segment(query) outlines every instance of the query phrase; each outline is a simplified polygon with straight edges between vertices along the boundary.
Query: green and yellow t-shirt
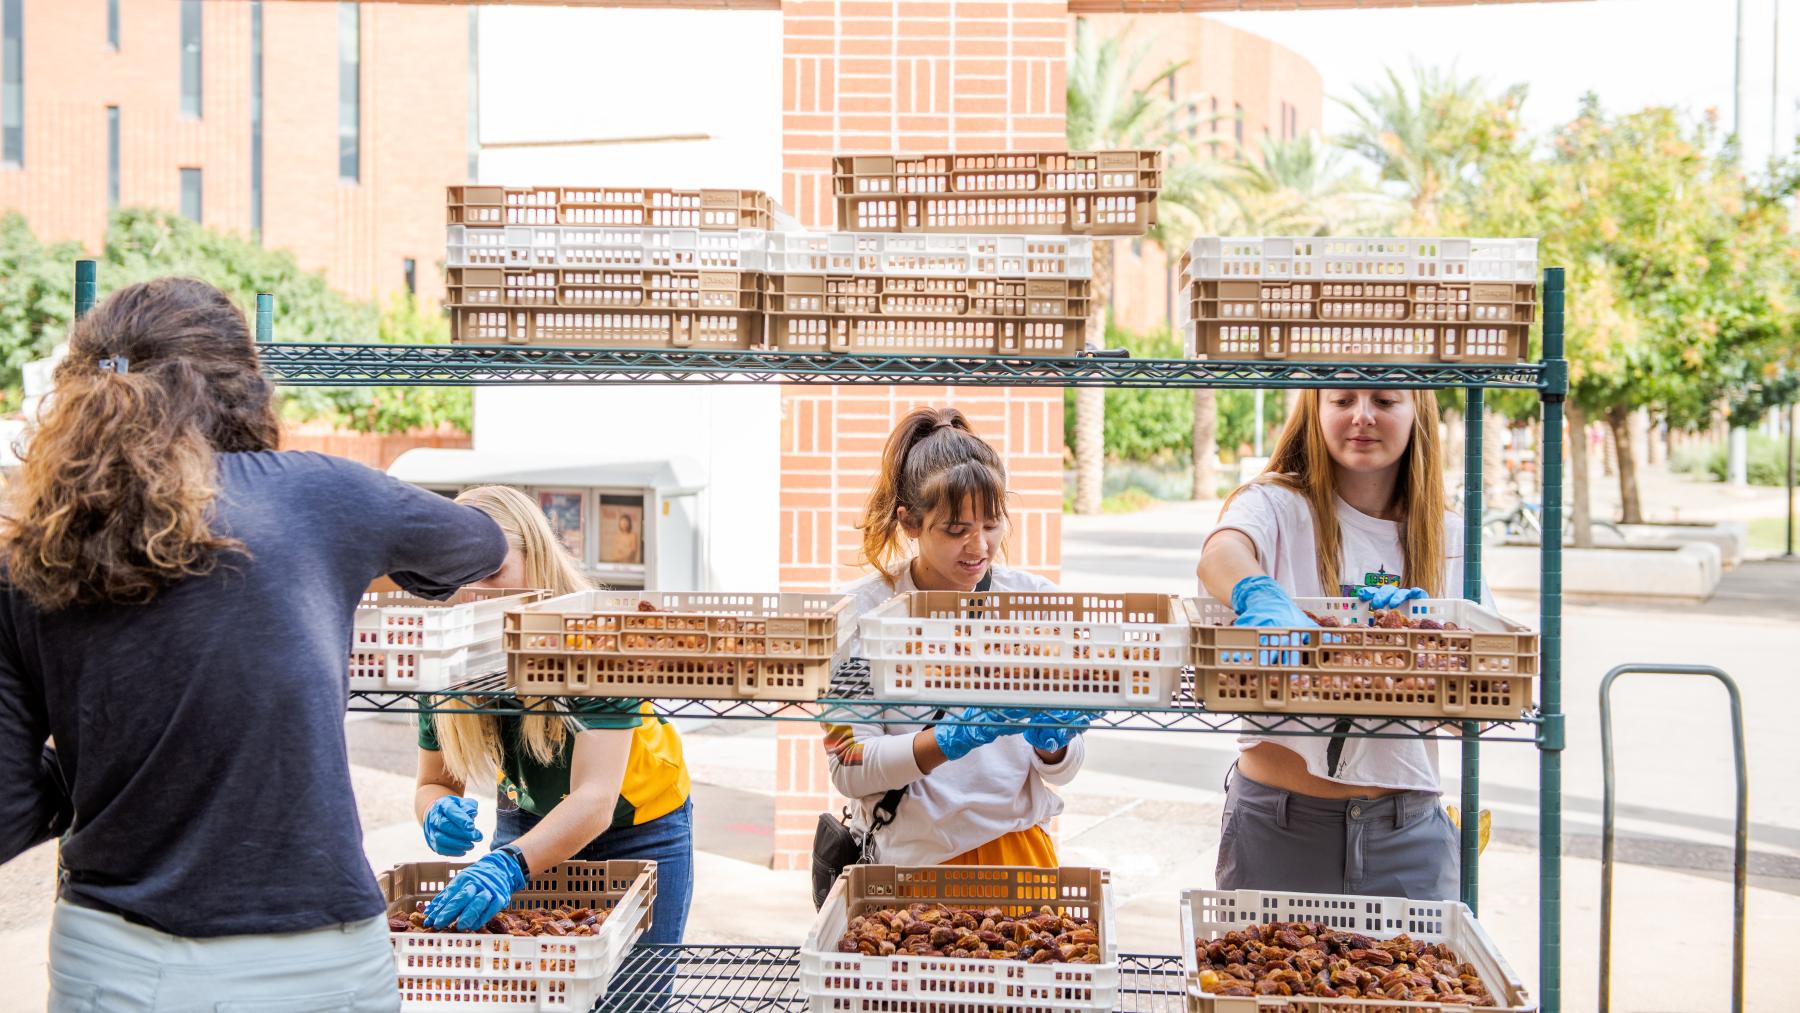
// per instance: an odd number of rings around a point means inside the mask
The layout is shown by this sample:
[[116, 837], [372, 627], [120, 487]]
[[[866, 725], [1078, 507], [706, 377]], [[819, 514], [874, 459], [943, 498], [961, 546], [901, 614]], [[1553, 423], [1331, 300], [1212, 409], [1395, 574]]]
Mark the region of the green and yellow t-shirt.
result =
[[[649, 702], [629, 699], [585, 699], [571, 704], [569, 716], [586, 729], [636, 728], [620, 793], [610, 830], [646, 824], [683, 806], [692, 789], [677, 731], [664, 719], [655, 715]], [[499, 788], [516, 806], [542, 818], [569, 794], [573, 736], [568, 737], [553, 764], [539, 764], [520, 746], [521, 717], [499, 717], [503, 757], [499, 777]], [[421, 749], [436, 751], [440, 749], [432, 714], [420, 714], [418, 744]]]

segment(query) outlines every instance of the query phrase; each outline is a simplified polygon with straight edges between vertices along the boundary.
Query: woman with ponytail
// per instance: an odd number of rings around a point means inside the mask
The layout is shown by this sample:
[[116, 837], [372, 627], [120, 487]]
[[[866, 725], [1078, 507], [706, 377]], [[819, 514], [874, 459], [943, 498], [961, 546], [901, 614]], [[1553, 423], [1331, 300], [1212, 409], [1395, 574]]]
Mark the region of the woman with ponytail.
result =
[[[873, 838], [881, 862], [905, 865], [961, 864], [1054, 867], [1059, 863], [1046, 826], [1063, 808], [1053, 787], [1070, 783], [1082, 764], [1086, 749], [1077, 729], [1083, 717], [1073, 712], [1016, 712], [970, 708], [961, 717], [982, 725], [883, 723], [828, 726], [825, 744], [834, 788], [852, 801], [851, 832], [866, 841], [878, 806], [884, 812]], [[1055, 585], [1028, 572], [997, 565], [1008, 520], [1005, 468], [999, 456], [954, 408], [918, 408], [905, 417], [887, 441], [877, 483], [868, 500], [862, 523], [862, 561], [876, 572], [845, 590], [853, 597], [844, 621], [852, 621], [898, 594], [915, 591], [1055, 591]], [[860, 638], [852, 641], [851, 653], [860, 654]]]
[[[427, 921], [439, 927], [479, 928], [501, 910], [532, 873], [569, 860], [652, 860], [659, 863], [652, 924], [643, 942], [672, 945], [681, 943], [693, 891], [692, 803], [680, 738], [673, 727], [638, 700], [594, 699], [563, 713], [505, 717], [447, 712], [420, 715], [416, 813], [432, 850], [451, 857], [467, 854], [483, 836], [475, 826], [478, 800], [462, 797], [466, 788], [498, 784], [494, 849], [463, 870], [427, 908]], [[456, 500], [491, 517], [505, 534], [509, 549], [500, 571], [476, 586], [543, 589], [560, 595], [592, 588], [538, 506], [516, 488], [489, 485], [465, 491]]]
[[[1416, 597], [1459, 597], [1463, 587], [1462, 522], [1445, 508], [1435, 395], [1431, 391], [1303, 390], [1263, 474], [1229, 496], [1196, 570], [1205, 592], [1232, 605], [1239, 625], [1316, 627], [1293, 597], [1359, 597], [1375, 608], [1395, 608]], [[1330, 737], [1240, 737], [1239, 756], [1228, 784], [1217, 869], [1218, 887], [1384, 895], [1440, 900], [1458, 895], [1457, 837], [1439, 802], [1441, 787], [1435, 738], [1376, 739], [1351, 735], [1347, 720]]]
[[346, 669], [354, 613], [365, 587], [384, 574], [411, 592], [439, 599], [498, 569], [506, 541], [487, 516], [343, 459], [277, 451], [278, 421], [243, 314], [216, 288], [190, 279], [162, 279], [121, 289], [75, 324], [49, 400], [9, 495], [0, 538], [0, 862], [61, 833], [64, 876], [50, 931], [50, 1010], [276, 1009], [399, 1010], [382, 896], [364, 856], [345, 747]]

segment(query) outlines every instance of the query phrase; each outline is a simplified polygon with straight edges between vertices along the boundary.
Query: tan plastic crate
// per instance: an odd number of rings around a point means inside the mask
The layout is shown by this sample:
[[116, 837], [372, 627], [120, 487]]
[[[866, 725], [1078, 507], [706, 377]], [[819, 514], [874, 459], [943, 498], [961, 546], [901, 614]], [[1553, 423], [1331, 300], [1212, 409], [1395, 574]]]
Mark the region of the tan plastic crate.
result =
[[488, 308], [462, 306], [450, 308], [452, 341], [464, 344], [526, 344], [547, 346], [633, 348], [751, 349], [760, 345], [763, 339], [762, 314], [756, 311], [720, 311], [641, 309]]
[[[800, 949], [798, 981], [812, 1009], [864, 1013], [998, 1013], [1110, 1013], [1116, 1008], [1121, 979], [1109, 872], [1103, 869], [1070, 867], [1051, 869], [987, 866], [898, 867], [886, 865], [851, 865], [837, 879]], [[1049, 962], [1040, 964], [952, 957], [923, 959], [902, 955], [883, 957], [837, 951], [837, 944], [852, 918], [876, 907], [903, 907], [915, 903], [1031, 911], [1044, 906], [1095, 922], [1102, 959], [1096, 964]]]
[[[799, 594], [729, 594], [686, 592], [619, 592], [594, 590], [557, 597], [506, 614], [503, 644], [507, 652], [508, 684], [521, 695], [555, 695], [809, 701], [819, 698], [829, 685], [832, 665], [853, 627], [840, 619], [849, 599], [844, 596]], [[640, 602], [652, 604], [658, 611], [641, 611]]]
[[[611, 912], [594, 935], [519, 937], [472, 932], [390, 932], [403, 1011], [474, 1010], [586, 1010], [606, 991], [628, 952], [651, 925], [657, 878], [656, 862], [615, 860], [603, 862], [569, 861], [533, 874], [527, 887], [513, 895], [508, 907], [523, 909], [582, 907]], [[433, 861], [401, 864], [377, 875], [389, 918], [404, 917], [443, 890], [465, 862]]]
[[858, 232], [932, 232], [1054, 234], [1142, 236], [1155, 224], [1162, 173], [1162, 153], [1150, 150], [1119, 151], [926, 154], [918, 156], [870, 155], [841, 156], [834, 159], [834, 183], [840, 229]]
[[447, 188], [447, 225], [630, 225], [673, 228], [725, 229], [766, 229], [774, 227], [774, 202], [763, 192], [713, 189], [694, 190], [621, 187], [541, 187], [451, 186]]
[[879, 315], [773, 314], [768, 315], [769, 345], [777, 350], [892, 355], [967, 355], [1037, 357], [1065, 357], [1079, 355], [1086, 347], [1086, 320], [1053, 320], [1026, 318], [896, 318]]
[[1085, 320], [1089, 314], [1092, 282], [1086, 279], [1001, 279], [957, 277], [891, 277], [800, 275], [767, 275], [765, 282], [767, 312], [780, 315], [829, 315], [928, 318], [1042, 318], [1064, 320]]
[[540, 269], [448, 268], [445, 305], [482, 308], [505, 307], [626, 308], [687, 309], [710, 311], [754, 311], [761, 307], [762, 274], [753, 272], [676, 269]]
[[1410, 615], [1455, 623], [1460, 630], [1371, 629], [1367, 604], [1353, 598], [1297, 598], [1298, 606], [1317, 615], [1338, 617], [1344, 626], [1307, 629], [1231, 626], [1236, 616], [1228, 605], [1211, 598], [1183, 599], [1192, 626], [1195, 691], [1208, 710], [1225, 713], [1266, 713], [1515, 719], [1532, 707], [1539, 654], [1538, 634], [1476, 603], [1460, 599], [1425, 599], [1405, 603]]

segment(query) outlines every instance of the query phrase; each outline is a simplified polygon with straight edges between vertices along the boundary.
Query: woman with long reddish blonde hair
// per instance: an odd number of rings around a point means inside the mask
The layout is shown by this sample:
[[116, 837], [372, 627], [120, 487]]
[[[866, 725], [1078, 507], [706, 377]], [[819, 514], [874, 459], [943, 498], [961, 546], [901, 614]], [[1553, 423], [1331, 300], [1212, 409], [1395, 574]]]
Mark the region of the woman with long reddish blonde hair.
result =
[[130, 286], [110, 296], [70, 330], [68, 355], [55, 369], [56, 389], [30, 442], [0, 530], [0, 862], [61, 834], [62, 882], [50, 932], [50, 1010], [148, 1010], [226, 1007], [398, 1011], [399, 1000], [379, 889], [364, 854], [345, 748], [346, 673], [354, 612], [368, 583], [385, 574], [411, 592], [439, 599], [500, 568], [506, 541], [487, 516], [354, 463], [315, 454], [277, 452], [278, 420], [243, 314], [216, 287], [173, 277]]
[[[1240, 625], [1314, 627], [1316, 622], [1293, 602], [1295, 597], [1358, 597], [1378, 608], [1395, 608], [1410, 598], [1457, 596], [1463, 584], [1461, 519], [1446, 510], [1435, 397], [1431, 391], [1303, 390], [1262, 475], [1229, 496], [1196, 570], [1205, 593], [1232, 604]], [[1350, 736], [1350, 722], [1341, 721], [1331, 737], [1239, 737], [1240, 753], [1228, 785], [1217, 874], [1220, 887], [1395, 895], [1424, 899], [1454, 899], [1458, 885], [1455, 831], [1438, 802], [1441, 787], [1435, 739], [1378, 739]]]

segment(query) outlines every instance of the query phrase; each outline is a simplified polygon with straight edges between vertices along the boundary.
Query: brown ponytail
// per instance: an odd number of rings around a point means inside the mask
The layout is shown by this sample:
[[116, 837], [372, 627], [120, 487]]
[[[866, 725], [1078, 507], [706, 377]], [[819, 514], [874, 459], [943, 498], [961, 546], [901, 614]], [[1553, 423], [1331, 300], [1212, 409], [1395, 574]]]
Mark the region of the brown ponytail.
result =
[[270, 384], [263, 378], [244, 316], [219, 289], [193, 279], [165, 278], [127, 287], [110, 296], [71, 329], [67, 357], [54, 369], [55, 388], [22, 462], [21, 476], [0, 526], [0, 550], [9, 583], [45, 612], [76, 604], [147, 602], [172, 581], [212, 571], [221, 552], [243, 550], [241, 543], [210, 528], [217, 486], [215, 453], [274, 449], [279, 433]]
[[1001, 458], [992, 447], [975, 434], [960, 410], [922, 407], [910, 412], [891, 434], [884, 449], [881, 470], [858, 527], [862, 532], [862, 562], [877, 569], [892, 583], [907, 540], [907, 527], [916, 530], [947, 511], [959, 512], [971, 506], [989, 518], [1003, 521], [1007, 518], [1005, 469]]

